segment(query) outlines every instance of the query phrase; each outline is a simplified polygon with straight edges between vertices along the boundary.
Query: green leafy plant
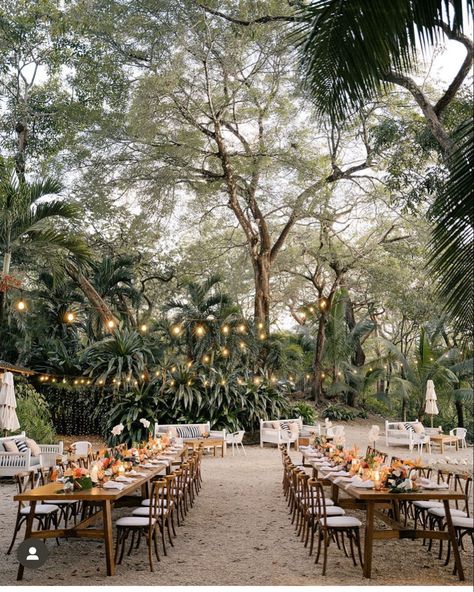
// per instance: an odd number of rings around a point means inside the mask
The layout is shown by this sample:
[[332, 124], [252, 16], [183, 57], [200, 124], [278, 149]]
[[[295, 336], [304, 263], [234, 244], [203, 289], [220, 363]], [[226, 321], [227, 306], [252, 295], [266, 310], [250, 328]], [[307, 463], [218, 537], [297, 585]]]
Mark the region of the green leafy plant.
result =
[[349, 421], [354, 419], [359, 415], [355, 412], [343, 406], [333, 405], [329, 405], [323, 412], [323, 417], [327, 418], [331, 420], [342, 421]]
[[291, 410], [290, 413], [292, 417], [301, 417], [304, 424], [309, 425], [313, 425], [317, 418], [317, 413], [314, 407], [308, 403], [303, 401], [299, 401], [291, 406]]
[[56, 435], [54, 430], [50, 412], [45, 397], [34, 389], [31, 385], [25, 382], [17, 381], [15, 386], [17, 402], [17, 407], [16, 411], [20, 425], [20, 430], [25, 432], [27, 436], [42, 444], [51, 444], [57, 441]]

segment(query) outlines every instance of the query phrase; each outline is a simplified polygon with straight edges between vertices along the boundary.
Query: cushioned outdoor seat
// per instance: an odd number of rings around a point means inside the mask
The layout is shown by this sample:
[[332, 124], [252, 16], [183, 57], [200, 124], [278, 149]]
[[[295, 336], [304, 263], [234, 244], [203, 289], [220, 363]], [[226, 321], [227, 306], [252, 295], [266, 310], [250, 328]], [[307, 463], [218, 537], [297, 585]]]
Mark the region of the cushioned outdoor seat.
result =
[[[133, 516], [148, 516], [150, 512], [150, 507], [143, 506], [135, 509], [132, 513]], [[162, 508], [157, 508], [157, 512], [158, 514], [162, 514]]]
[[[37, 504], [35, 510], [35, 515], [44, 515], [49, 514], [55, 512], [59, 510], [59, 507], [55, 505], [39, 504]], [[28, 515], [30, 511], [30, 510], [29, 506], [22, 508], [20, 512], [23, 515]]]
[[[344, 509], [337, 506], [327, 506], [326, 509], [326, 516], [341, 516], [345, 515], [345, 513]], [[315, 514], [317, 514], [319, 509], [315, 508], [310, 508], [310, 511]]]
[[453, 516], [452, 522], [455, 527], [464, 528], [474, 529], [474, 518], [470, 517], [465, 517]]
[[328, 527], [333, 528], [338, 528], [359, 527], [362, 525], [361, 521], [354, 517], [348, 516], [339, 516], [335, 517], [330, 517], [326, 518], [326, 522]]
[[[116, 524], [117, 526], [138, 527], [147, 527], [150, 521], [149, 517], [143, 517], [132, 516], [128, 517], [124, 517], [117, 520]], [[156, 523], [153, 517], [151, 520], [152, 524]]]
[[430, 508], [442, 508], [444, 507], [442, 502], [430, 501], [415, 501], [414, 500], [413, 505], [419, 508], [429, 509]]
[[[442, 508], [433, 508], [428, 510], [428, 513], [435, 516], [440, 517], [445, 517], [445, 511], [444, 507]], [[463, 511], [457, 509], [453, 509], [451, 508], [450, 510], [451, 516], [462, 517], [467, 517], [467, 513]]]

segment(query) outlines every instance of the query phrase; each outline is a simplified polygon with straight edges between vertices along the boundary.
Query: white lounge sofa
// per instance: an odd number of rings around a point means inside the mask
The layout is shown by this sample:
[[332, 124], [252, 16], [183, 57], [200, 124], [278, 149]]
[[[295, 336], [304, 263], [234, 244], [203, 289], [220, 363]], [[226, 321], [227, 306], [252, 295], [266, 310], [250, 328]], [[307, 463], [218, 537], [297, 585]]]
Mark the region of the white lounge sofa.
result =
[[[303, 424], [303, 420], [300, 418], [295, 418], [293, 419], [265, 420], [260, 419], [260, 447], [263, 447], [263, 443], [282, 444], [286, 444], [290, 449], [291, 443], [297, 443], [299, 437], [308, 437], [312, 435], [321, 435], [321, 428], [320, 424], [312, 426]], [[296, 423], [299, 429], [299, 433], [289, 433], [287, 429], [282, 429], [282, 423], [288, 423], [286, 424]]]
[[54, 465], [58, 456], [63, 455], [63, 442], [53, 445], [38, 444], [41, 451], [40, 456], [32, 456], [30, 448], [24, 452], [7, 452], [3, 443], [8, 440], [17, 441], [26, 439], [26, 435], [23, 431], [21, 434], [0, 438], [0, 477], [11, 477], [23, 471], [37, 470], [41, 468], [49, 467]]
[[[223, 440], [224, 453], [226, 449], [226, 430], [210, 430], [210, 422], [205, 423], [187, 424], [163, 424], [155, 423], [155, 428], [154, 430], [155, 436], [161, 433], [166, 433], [171, 432], [172, 436], [180, 438], [185, 441], [193, 438], [202, 437], [205, 433], [209, 434], [209, 437], [215, 439]], [[195, 435], [181, 436], [178, 432], [178, 428], [188, 428], [186, 427], [195, 428]]]
[[386, 446], [401, 446], [408, 445], [410, 452], [416, 445], [420, 454], [423, 450], [423, 446], [426, 446], [429, 452], [431, 452], [431, 448], [430, 437], [423, 425], [418, 421], [409, 422], [389, 421], [385, 421], [385, 430]]

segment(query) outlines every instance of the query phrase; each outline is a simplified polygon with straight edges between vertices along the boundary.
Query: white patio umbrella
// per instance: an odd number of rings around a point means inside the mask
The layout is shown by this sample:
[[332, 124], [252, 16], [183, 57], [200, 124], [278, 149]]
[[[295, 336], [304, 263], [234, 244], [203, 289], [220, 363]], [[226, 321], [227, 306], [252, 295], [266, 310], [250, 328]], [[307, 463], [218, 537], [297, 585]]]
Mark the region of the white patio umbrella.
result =
[[10, 372], [5, 372], [1, 380], [0, 397], [0, 430], [7, 431], [17, 431], [20, 427], [16, 412], [16, 400], [14, 388], [13, 374]]
[[434, 387], [434, 384], [432, 380], [428, 380], [427, 383], [425, 405], [425, 413], [430, 414], [431, 422], [431, 426], [433, 429], [433, 417], [439, 414], [439, 412], [436, 401], [437, 401], [437, 398]]

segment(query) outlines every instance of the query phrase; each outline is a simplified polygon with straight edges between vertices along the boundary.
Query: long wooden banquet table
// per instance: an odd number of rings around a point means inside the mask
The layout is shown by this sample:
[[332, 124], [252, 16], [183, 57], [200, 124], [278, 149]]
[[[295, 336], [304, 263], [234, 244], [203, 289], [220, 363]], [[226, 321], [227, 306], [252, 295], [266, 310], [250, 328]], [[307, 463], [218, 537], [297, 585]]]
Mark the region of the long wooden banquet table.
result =
[[[29, 502], [30, 511], [27, 517], [25, 535], [24, 539], [35, 538], [43, 539], [50, 538], [78, 538], [103, 539], [105, 546], [106, 568], [108, 577], [115, 575], [115, 566], [113, 548], [113, 538], [112, 511], [114, 503], [121, 498], [128, 496], [138, 489], [142, 491], [142, 496], [146, 496], [150, 481], [164, 470], [169, 474], [171, 464], [175, 461], [180, 460], [187, 452], [187, 448], [182, 448], [173, 455], [169, 455], [169, 463], [160, 463], [151, 468], [138, 467], [138, 472], [146, 474], [146, 476], [134, 478], [134, 483], [122, 483], [124, 489], [109, 489], [98, 486], [87, 490], [75, 490], [70, 493], [59, 493], [62, 488], [62, 483], [54, 482], [34, 488], [25, 492], [14, 496], [14, 500], [18, 502]], [[33, 527], [36, 505], [43, 500], [53, 501], [76, 501], [91, 502], [100, 508], [93, 514], [72, 527], [47, 530], [34, 531]], [[19, 564], [17, 580], [22, 580], [24, 572], [24, 566]], [[101, 528], [90, 528], [99, 520], [103, 521]]]
[[[429, 539], [450, 540], [459, 579], [464, 582], [465, 578], [455, 532], [453, 525], [449, 502], [464, 499], [463, 493], [450, 490], [418, 490], [407, 493], [392, 493], [387, 490], [380, 491], [373, 489], [359, 488], [347, 482], [342, 481], [336, 482], [337, 477], [329, 474], [333, 469], [322, 470], [316, 462], [308, 457], [308, 453], [303, 451], [303, 464], [313, 467], [313, 475], [327, 485], [331, 486], [331, 497], [338, 506], [347, 509], [365, 510], [366, 514], [364, 545], [364, 555], [363, 576], [370, 579], [372, 574], [373, 541], [377, 539]], [[447, 531], [439, 531], [409, 528], [400, 520], [400, 502], [407, 501], [432, 501], [442, 501], [446, 515]], [[375, 529], [375, 518], [380, 519], [389, 529]], [[381, 509], [392, 509], [392, 516], [382, 512]], [[341, 491], [348, 497], [340, 497]]]

